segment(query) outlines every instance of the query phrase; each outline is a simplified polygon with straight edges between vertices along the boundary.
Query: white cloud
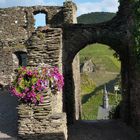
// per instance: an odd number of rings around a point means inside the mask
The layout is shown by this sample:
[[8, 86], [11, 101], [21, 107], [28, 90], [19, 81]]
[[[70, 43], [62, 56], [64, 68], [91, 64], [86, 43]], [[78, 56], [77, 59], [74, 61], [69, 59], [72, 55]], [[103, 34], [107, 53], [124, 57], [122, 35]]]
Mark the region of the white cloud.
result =
[[0, 0], [0, 3], [5, 3], [5, 0]]
[[[101, 11], [116, 12], [118, 9], [118, 0], [99, 0], [95, 2], [91, 1], [93, 0], [89, 0], [89, 3], [88, 0], [86, 1], [88, 2], [85, 2], [77, 3], [78, 11], [78, 15], [84, 14], [85, 13]], [[0, 7], [2, 8], [16, 6], [24, 6], [41, 5], [58, 5], [62, 4], [60, 1], [56, 0], [52, 1], [54, 0], [47, 0], [47, 3], [46, 0], [0, 0]]]
[[89, 2], [81, 3], [77, 4], [78, 8], [78, 15], [80, 15], [86, 13], [101, 11], [115, 12], [118, 11], [118, 7], [119, 5], [118, 0], [103, 0], [99, 2]]
[[39, 5], [46, 5], [46, 4], [44, 0], [0, 0], [0, 7], [3, 8], [7, 7], [20, 6], [26, 6]]

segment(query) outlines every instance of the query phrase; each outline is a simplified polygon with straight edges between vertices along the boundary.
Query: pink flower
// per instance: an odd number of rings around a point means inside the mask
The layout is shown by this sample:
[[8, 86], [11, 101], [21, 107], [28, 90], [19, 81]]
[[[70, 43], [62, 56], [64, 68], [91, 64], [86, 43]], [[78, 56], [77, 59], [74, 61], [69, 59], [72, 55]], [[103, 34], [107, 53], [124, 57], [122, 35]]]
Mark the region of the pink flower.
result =
[[32, 71], [27, 71], [27, 75], [32, 76], [33, 72], [32, 74]]
[[30, 103], [30, 102], [36, 104], [40, 102], [41, 103], [44, 99], [42, 94], [41, 96], [41, 92], [43, 91], [47, 92], [48, 90], [52, 90], [56, 91], [56, 92], [61, 90], [64, 84], [63, 76], [59, 73], [59, 71], [57, 67], [53, 67], [46, 65], [40, 65], [40, 66], [36, 68], [24, 67], [20, 67], [18, 70], [17, 78], [14, 80], [13, 84], [10, 88], [10, 93], [15, 96], [19, 98], [20, 99], [24, 100], [25, 102]]

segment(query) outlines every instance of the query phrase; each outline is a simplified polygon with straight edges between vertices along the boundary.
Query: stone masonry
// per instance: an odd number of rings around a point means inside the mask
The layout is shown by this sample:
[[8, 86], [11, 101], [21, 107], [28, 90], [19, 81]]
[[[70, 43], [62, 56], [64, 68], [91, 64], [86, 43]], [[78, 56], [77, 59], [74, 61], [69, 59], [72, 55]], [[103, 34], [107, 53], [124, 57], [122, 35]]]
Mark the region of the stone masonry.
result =
[[[53, 113], [53, 108], [52, 103], [53, 101], [50, 93], [46, 93], [48, 94], [44, 94], [44, 102], [38, 105], [39, 106], [31, 105], [20, 104], [18, 109], [19, 119], [18, 132], [19, 136], [18, 138], [22, 140], [26, 139], [30, 139], [37, 140], [38, 138], [42, 140], [46, 140], [60, 139], [62, 140], [67, 139], [67, 134], [66, 119], [66, 115], [63, 113]], [[52, 135], [53, 133], [53, 137]]]
[[[37, 30], [28, 41], [27, 43], [28, 45], [27, 49], [28, 55], [28, 66], [35, 67], [37, 67], [39, 63], [43, 63], [48, 64], [50, 65], [59, 67], [60, 72], [62, 72], [62, 30], [58, 28], [50, 28], [47, 30], [42, 30], [44, 31]], [[52, 109], [54, 113], [61, 113], [62, 111], [62, 93], [58, 93], [60, 94], [56, 94], [53, 96], [52, 97], [53, 102], [52, 103]]]
[[[32, 140], [36, 139], [55, 140], [59, 139], [66, 140], [67, 138], [67, 133], [66, 116], [64, 112], [67, 114], [67, 122], [71, 123], [80, 118], [81, 107], [80, 96], [80, 72], [78, 52], [90, 43], [102, 43], [108, 45], [117, 52], [120, 58], [122, 66], [121, 72], [122, 78], [123, 100], [122, 102], [120, 115], [122, 120], [136, 129], [140, 135], [140, 112], [139, 110], [140, 104], [139, 100], [140, 96], [139, 91], [140, 75], [138, 70], [134, 67], [135, 61], [132, 50], [134, 45], [131, 31], [133, 30], [133, 24], [135, 21], [134, 10], [135, 6], [128, 0], [121, 0], [119, 10], [116, 16], [110, 21], [103, 23], [92, 25], [87, 25], [77, 24], [76, 15], [77, 6], [71, 1], [64, 2], [64, 6], [43, 6], [23, 7], [19, 7], [0, 9], [0, 80], [0, 84], [8, 85], [12, 82], [15, 72], [15, 68], [19, 61], [17, 56], [20, 56], [21, 53], [27, 53], [27, 65], [32, 67], [42, 63], [58, 66], [61, 72], [63, 73], [65, 85], [61, 94], [52, 94], [52, 96], [47, 96], [43, 105], [36, 106], [20, 104], [18, 108], [19, 116], [19, 124], [18, 129], [19, 139], [28, 139]], [[34, 15], [38, 14], [43, 12], [46, 16], [46, 25], [47, 26], [35, 29], [34, 24], [35, 24]]]
[[[49, 7], [45, 6], [23, 7], [10, 8], [4, 9], [0, 9], [0, 22], [2, 23], [0, 26], [0, 57], [2, 61], [0, 61], [0, 74], [1, 84], [5, 86], [11, 83], [15, 75], [15, 70], [17, 66], [21, 60], [17, 60], [21, 53], [27, 53], [27, 66], [32, 66], [30, 67], [38, 66], [39, 63], [43, 63], [59, 67], [60, 72], [62, 72], [62, 45], [63, 47], [62, 37], [63, 35], [62, 28], [54, 28], [54, 27], [70, 22], [68, 17], [73, 14], [71, 11], [74, 4], [69, 2], [65, 3], [63, 7], [59, 7], [53, 6]], [[28, 105], [21, 103], [19, 104], [18, 109], [19, 118], [18, 121], [18, 139], [25, 140], [31, 139], [35, 140], [40, 139], [51, 140], [56, 139], [66, 140], [67, 138], [66, 114], [63, 113], [62, 106], [63, 105], [62, 98], [62, 93], [52, 93], [51, 95], [47, 94], [43, 103], [38, 105], [39, 106]], [[36, 30], [35, 31], [34, 24], [35, 21], [33, 16], [39, 13], [43, 13], [46, 14], [46, 21], [47, 25], [45, 27], [41, 27]]]
[[[68, 121], [71, 123], [76, 120], [76, 114], [75, 110], [77, 101], [75, 99], [76, 94], [75, 89], [77, 84], [73, 76], [73, 69], [72, 64], [74, 59], [79, 51], [85, 47], [90, 44], [96, 43], [100, 43], [105, 44], [111, 47], [119, 56], [121, 63], [121, 71], [122, 83], [123, 99], [121, 104], [120, 115], [122, 120], [133, 127], [140, 135], [140, 104], [139, 100], [140, 96], [139, 89], [139, 85], [140, 81], [139, 66], [134, 53], [135, 48], [134, 31], [136, 31], [135, 27], [136, 27], [135, 23], [136, 21], [135, 17], [136, 13], [136, 8], [139, 8], [139, 4], [135, 5], [136, 1], [134, 0], [131, 1], [127, 0], [120, 0], [119, 10], [116, 15], [112, 20], [103, 23], [86, 25], [80, 24], [68, 24], [63, 27], [63, 37], [64, 45], [63, 50], [64, 48], [65, 55], [63, 55], [63, 59], [65, 83], [64, 90], [66, 102], [66, 109]], [[139, 3], [139, 1], [136, 2]]]

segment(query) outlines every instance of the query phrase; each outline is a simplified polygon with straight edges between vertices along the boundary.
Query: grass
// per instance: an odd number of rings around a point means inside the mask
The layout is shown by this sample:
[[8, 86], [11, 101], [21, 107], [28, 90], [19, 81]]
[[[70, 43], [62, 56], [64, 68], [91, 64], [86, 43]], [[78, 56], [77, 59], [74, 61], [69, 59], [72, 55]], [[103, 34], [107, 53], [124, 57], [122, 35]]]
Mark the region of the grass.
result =
[[85, 94], [89, 93], [95, 89], [96, 85], [94, 81], [86, 74], [84, 73], [85, 74], [81, 74], [81, 91], [82, 91], [81, 95], [85, 95]]
[[102, 98], [103, 94], [101, 93], [100, 95], [98, 92], [98, 94], [91, 97], [87, 102], [82, 105], [82, 113], [83, 111], [82, 118], [84, 120], [93, 120], [97, 119], [98, 108], [101, 104], [102, 106]]
[[[84, 120], [96, 120], [97, 118], [99, 105], [100, 106], [102, 105], [103, 93], [101, 89], [99, 92], [94, 95], [90, 98], [89, 99], [87, 102], [82, 105], [82, 113], [83, 111], [82, 118]], [[109, 96], [109, 105], [114, 106], [118, 105], [116, 103], [116, 95], [114, 93], [110, 93]], [[117, 101], [120, 101], [121, 100], [121, 96], [119, 93], [117, 96]]]
[[[85, 60], [90, 59], [92, 59], [93, 63], [95, 64], [97, 69], [96, 72], [91, 73], [87, 74], [81, 74], [81, 86], [82, 106], [82, 119], [87, 120], [95, 120], [97, 119], [98, 109], [101, 104], [102, 106], [103, 91], [103, 87], [107, 82], [107, 86], [110, 93], [109, 96], [109, 104], [111, 105], [115, 105], [116, 103], [116, 95], [112, 93], [113, 89], [113, 87], [118, 81], [118, 76], [120, 72], [120, 63], [113, 55], [115, 52], [108, 47], [108, 46], [100, 44], [93, 44], [86, 47], [86, 48], [80, 51], [80, 61], [82, 64]], [[119, 93], [118, 98], [119, 101], [121, 99], [121, 95]]]
[[80, 62], [83, 63], [85, 59], [92, 59], [94, 63], [95, 63], [97, 67], [105, 67], [103, 68], [107, 71], [114, 72], [118, 72], [120, 69], [120, 63], [113, 55], [115, 52], [108, 47], [108, 46], [100, 44], [93, 44], [86, 47], [86, 48], [80, 51]]

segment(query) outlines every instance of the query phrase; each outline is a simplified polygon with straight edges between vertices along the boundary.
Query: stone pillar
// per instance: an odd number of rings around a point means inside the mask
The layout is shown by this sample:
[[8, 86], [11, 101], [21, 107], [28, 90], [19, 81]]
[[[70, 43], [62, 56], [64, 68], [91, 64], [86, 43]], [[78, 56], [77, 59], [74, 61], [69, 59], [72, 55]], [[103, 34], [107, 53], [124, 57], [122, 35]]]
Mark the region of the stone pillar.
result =
[[80, 67], [79, 54], [77, 54], [74, 59], [72, 65], [73, 73], [74, 87], [74, 95], [75, 99], [74, 97], [75, 105], [75, 120], [78, 120], [80, 118], [81, 112], [81, 94], [80, 79]]
[[[27, 46], [28, 54], [28, 66], [34, 67], [38, 66], [39, 63], [43, 63], [48, 64], [50, 65], [59, 67], [60, 72], [62, 73], [62, 30], [58, 28], [49, 28], [49, 29], [42, 31], [42, 29], [37, 30], [28, 41], [28, 48]], [[54, 112], [62, 112], [62, 93], [59, 93], [52, 97], [54, 101], [52, 103], [53, 107], [52, 108]]]
[[135, 129], [138, 133], [140, 136], [140, 9], [139, 11], [140, 5], [140, 1], [138, 0], [132, 0], [128, 1], [122, 0], [121, 2], [122, 8], [123, 9], [121, 9], [125, 16], [126, 13], [127, 23], [127, 37], [127, 50], [128, 58], [127, 63], [129, 67], [126, 67], [124, 68], [126, 69], [128, 68], [128, 85], [127, 89], [129, 96], [129, 111], [130, 111], [128, 115], [130, 116], [130, 123]]
[[[72, 69], [72, 74], [67, 73], [67, 70], [63, 69], [65, 70], [65, 78], [67, 79], [66, 77], [70, 77], [67, 75], [70, 75], [72, 80], [73, 80], [72, 82], [73, 84], [72, 85], [73, 87], [71, 89], [73, 93], [70, 95], [69, 96], [70, 92], [68, 93], [66, 93], [64, 91], [65, 96], [68, 96], [63, 99], [68, 101], [65, 101], [67, 105], [64, 105], [67, 113], [68, 122], [72, 123], [74, 120], [78, 120], [80, 117], [81, 109], [81, 105], [80, 88], [80, 67], [79, 54], [77, 54], [73, 60], [72, 65], [70, 63], [69, 67], [73, 67], [69, 69]], [[63, 6], [64, 6], [63, 14], [64, 16], [64, 24], [73, 24], [77, 23], [77, 18], [76, 14], [77, 8], [76, 4], [71, 1], [66, 1]], [[65, 83], [65, 88], [69, 88], [70, 87], [68, 86], [72, 84], [68, 82], [65, 82], [69, 84], [68, 85], [66, 84]], [[66, 65], [66, 67], [68, 67], [66, 63], [67, 60], [64, 60], [65, 65], [63, 64], [64, 68]], [[65, 48], [64, 48], [63, 55], [65, 56], [67, 52], [65, 52]], [[65, 42], [63, 46], [67, 48], [67, 46], [65, 46]], [[73, 113], [71, 113], [72, 111], [73, 109]], [[65, 91], [67, 91], [66, 89]], [[71, 105], [71, 109], [70, 107]], [[72, 97], [69, 97], [70, 96]]]
[[77, 23], [77, 15], [76, 14], [77, 8], [76, 4], [71, 1], [66, 1], [66, 3], [65, 1], [63, 5], [64, 7], [63, 13], [64, 17], [64, 23], [67, 24]]
[[130, 89], [129, 82], [129, 60], [127, 54], [123, 54], [123, 56], [121, 56], [121, 80], [122, 96], [122, 100], [120, 106], [121, 104], [120, 112], [120, 116], [122, 120], [128, 124], [130, 124], [130, 115], [131, 117], [130, 110], [130, 91], [129, 87]]
[[[33, 105], [20, 104], [18, 108], [19, 116], [19, 122], [18, 133], [21, 140], [25, 139], [26, 140], [36, 140], [40, 139], [49, 140], [66, 140], [67, 138], [66, 114], [62, 112], [62, 92], [60, 93], [47, 93], [44, 99], [43, 103], [41, 103], [37, 106]], [[43, 63], [59, 67], [59, 69], [62, 73], [62, 67], [61, 63], [62, 59], [62, 30], [58, 28], [51, 28], [47, 29], [41, 28], [34, 32], [33, 34], [27, 43], [28, 59], [28, 66], [32, 67], [36, 67], [39, 63]]]

